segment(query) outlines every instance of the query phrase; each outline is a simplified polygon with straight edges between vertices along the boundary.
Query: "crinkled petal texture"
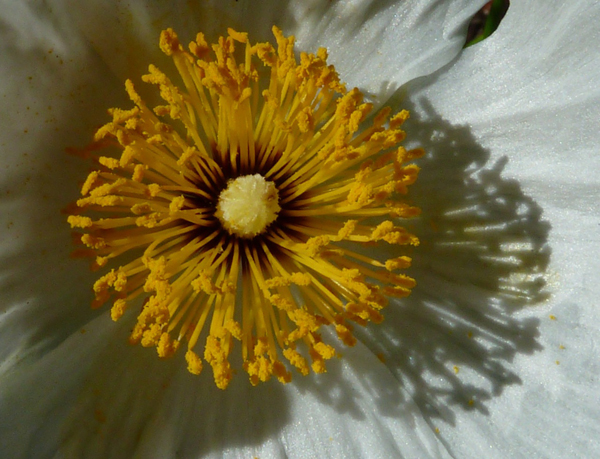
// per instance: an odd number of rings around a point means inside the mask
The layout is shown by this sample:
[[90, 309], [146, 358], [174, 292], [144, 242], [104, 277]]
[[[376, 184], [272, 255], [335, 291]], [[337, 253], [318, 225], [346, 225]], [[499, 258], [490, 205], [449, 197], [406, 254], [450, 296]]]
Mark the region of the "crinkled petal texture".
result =
[[[600, 394], [598, 387], [600, 368], [597, 357], [600, 317], [598, 298], [600, 202], [598, 121], [600, 117], [600, 52], [598, 48], [600, 4], [583, 1], [514, 1], [496, 33], [482, 43], [466, 50], [452, 65], [411, 85], [409, 93], [414, 116], [412, 134], [418, 131], [430, 156], [426, 159], [419, 185], [438, 195], [436, 204], [423, 204], [423, 219], [431, 219], [430, 247], [423, 249], [428, 258], [416, 261], [416, 268], [439, 274], [436, 278], [413, 272], [422, 287], [432, 287], [423, 303], [430, 316], [419, 318], [431, 328], [454, 322], [452, 343], [466, 347], [469, 356], [454, 351], [445, 356], [446, 373], [428, 363], [423, 364], [448, 383], [446, 389], [437, 391], [436, 382], [422, 382], [429, 392], [414, 387], [412, 391], [455, 457], [596, 457], [600, 455]], [[461, 189], [462, 199], [445, 207], [443, 203]], [[517, 267], [504, 272], [508, 254]], [[544, 300], [539, 273], [550, 297]], [[433, 300], [433, 288], [447, 301]], [[505, 289], [501, 295], [486, 293], [499, 287]], [[453, 290], [461, 281], [471, 287]], [[468, 311], [453, 309], [458, 304], [469, 307]], [[523, 309], [541, 299], [541, 304]], [[481, 356], [484, 364], [473, 363]], [[433, 411], [431, 400], [439, 402]], [[451, 253], [453, 262], [445, 266]], [[453, 250], [442, 243], [454, 244]], [[428, 236], [416, 231], [426, 241]]]
[[[462, 44], [468, 16], [483, 2], [457, 1], [450, 6], [438, 1], [357, 3], [347, 4], [265, 2], [257, 6], [249, 2], [86, 2], [85, 9], [77, 2], [20, 2], [2, 11], [0, 67], [2, 100], [7, 108], [0, 115], [2, 218], [0, 336], [0, 452], [7, 457], [43, 457], [57, 454], [69, 457], [173, 457], [179, 450], [184, 457], [242, 455], [305, 457], [313, 455], [385, 457], [403, 455], [410, 457], [444, 456], [446, 451], [380, 360], [363, 348], [352, 349], [328, 375], [305, 379], [282, 388], [270, 385], [251, 391], [242, 379], [226, 392], [217, 392], [206, 379], [190, 377], [179, 359], [164, 363], [146, 350], [134, 350], [125, 344], [126, 331], [113, 324], [105, 312], [88, 310], [94, 276], [83, 263], [68, 258], [71, 247], [70, 233], [59, 210], [76, 197], [80, 178], [85, 177], [87, 166], [79, 159], [64, 154], [65, 147], [87, 145], [94, 129], [106, 121], [105, 107], [127, 106], [122, 80], [144, 73], [149, 62], [163, 65], [156, 44], [159, 29], [170, 25], [190, 38], [201, 28], [214, 35], [230, 25], [253, 33], [257, 41], [269, 37], [271, 23], [279, 23], [287, 33], [297, 33], [299, 42], [310, 47], [331, 46], [331, 55], [351, 86], [360, 84], [383, 100], [387, 94], [413, 77], [433, 71], [452, 59]], [[354, 59], [354, 49], [362, 48], [360, 59]]]

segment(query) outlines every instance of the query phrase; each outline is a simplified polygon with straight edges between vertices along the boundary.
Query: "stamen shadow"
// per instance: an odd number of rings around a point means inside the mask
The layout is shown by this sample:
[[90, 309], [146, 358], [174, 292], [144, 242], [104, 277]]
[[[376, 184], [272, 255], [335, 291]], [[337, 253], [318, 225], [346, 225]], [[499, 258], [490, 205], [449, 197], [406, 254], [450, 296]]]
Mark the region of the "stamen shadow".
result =
[[[550, 224], [542, 218], [542, 209], [534, 200], [525, 195], [516, 181], [503, 178], [502, 173], [508, 161], [507, 157], [491, 162], [490, 153], [477, 144], [468, 127], [454, 126], [440, 118], [426, 99], [419, 102], [427, 118], [412, 117], [405, 125], [410, 138], [425, 148], [427, 155], [417, 162], [422, 169], [418, 181], [410, 190], [409, 199], [422, 209], [422, 217], [406, 224], [421, 240], [421, 245], [412, 252], [413, 265], [409, 272], [419, 283], [409, 298], [389, 304], [384, 312], [385, 322], [362, 329], [355, 327], [356, 335], [374, 354], [378, 354], [418, 406], [429, 424], [438, 418], [454, 425], [456, 409], [476, 410], [487, 415], [486, 402], [500, 395], [506, 386], [522, 383], [510, 365], [518, 354], [531, 354], [542, 349], [538, 339], [539, 320], [526, 311], [528, 307], [544, 301], [548, 296], [544, 274], [549, 263], [551, 251], [547, 244]], [[396, 416], [405, 401], [399, 389], [384, 399], [382, 414]], [[391, 104], [412, 110], [410, 102]], [[372, 393], [376, 401], [380, 394]]]
[[[521, 382], [519, 376], [510, 369], [510, 362], [519, 354], [530, 354], [542, 348], [537, 340], [540, 320], [517, 313], [548, 298], [543, 277], [549, 263], [551, 251], [547, 243], [550, 224], [542, 219], [542, 210], [534, 200], [524, 194], [516, 181], [504, 179], [501, 174], [508, 160], [505, 156], [491, 164], [489, 152], [479, 147], [466, 127], [454, 127], [445, 122], [429, 123], [416, 119], [409, 127], [416, 137], [423, 140], [428, 155], [421, 164], [425, 173], [413, 191], [424, 211], [417, 230], [426, 243], [415, 254], [414, 275], [421, 280], [421, 285], [406, 303], [399, 317], [392, 317], [394, 324], [405, 323], [404, 330], [409, 337], [403, 346], [409, 349], [421, 349], [421, 355], [408, 354], [397, 362], [407, 376], [405, 385], [413, 387], [415, 398], [426, 414], [452, 420], [450, 407], [456, 405], [486, 413], [485, 402], [501, 393], [505, 386]], [[444, 380], [446, 388], [427, 384], [424, 371], [432, 375], [431, 379]], [[420, 101], [432, 120], [438, 118], [427, 101]], [[457, 366], [459, 373], [449, 369], [448, 365]], [[482, 379], [479, 383], [464, 381]]]

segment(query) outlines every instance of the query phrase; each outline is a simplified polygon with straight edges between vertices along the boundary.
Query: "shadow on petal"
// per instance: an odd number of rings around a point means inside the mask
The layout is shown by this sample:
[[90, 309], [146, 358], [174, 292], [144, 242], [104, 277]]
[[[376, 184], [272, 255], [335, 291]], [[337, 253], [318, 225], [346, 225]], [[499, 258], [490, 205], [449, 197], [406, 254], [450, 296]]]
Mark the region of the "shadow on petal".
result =
[[85, 334], [76, 333], [36, 361], [23, 362], [11, 372], [3, 376], [3, 389], [0, 395], [0, 406], [4, 415], [0, 419], [0, 449], [14, 457], [94, 457], [128, 458], [135, 457], [202, 457], [208, 454], [219, 455], [228, 448], [257, 448], [268, 439], [276, 438], [281, 428], [290, 422], [287, 395], [279, 383], [251, 387], [242, 374], [237, 376], [226, 391], [216, 389], [208, 368], [200, 378], [187, 373], [182, 354], [167, 361], [158, 360], [154, 351], [127, 344], [127, 323], [112, 324], [107, 317], [99, 317], [88, 324]]
[[77, 399], [62, 423], [61, 450], [69, 457], [198, 457], [232, 448], [257, 447], [269, 438], [276, 438], [281, 427], [288, 423], [287, 396], [279, 384], [262, 385], [256, 388], [251, 387], [244, 375], [237, 374], [226, 391], [218, 389], [213, 382], [211, 369], [206, 367], [199, 378], [187, 372], [182, 353], [166, 361], [159, 361], [154, 350], [126, 344], [127, 329], [120, 325], [120, 332], [105, 345], [86, 375], [84, 383], [77, 388]]
[[11, 75], [10, 95], [11, 107], [5, 114], [2, 135], [6, 136], [7, 144], [2, 156], [1, 210], [4, 229], [0, 241], [0, 289], [3, 295], [0, 310], [0, 362], [3, 370], [21, 359], [50, 350], [96, 315], [89, 307], [89, 286], [93, 278], [86, 266], [68, 259], [73, 247], [66, 218], [60, 211], [68, 201], [78, 196], [78, 181], [86, 175], [89, 165], [80, 159], [65, 155], [66, 146], [87, 143], [93, 131], [92, 127], [106, 118], [104, 104], [112, 104], [115, 100], [111, 78], [101, 61], [78, 43], [70, 45], [69, 37], [56, 30], [48, 33], [47, 42], [41, 39], [26, 47], [16, 39], [4, 49], [6, 58], [15, 63]]
[[413, 265], [409, 272], [419, 283], [409, 298], [388, 305], [383, 324], [356, 331], [357, 336], [382, 359], [416, 401], [428, 421], [438, 418], [454, 423], [453, 409], [477, 410], [487, 414], [486, 401], [501, 394], [505, 386], [521, 383], [520, 377], [511, 368], [511, 362], [519, 354], [531, 354], [542, 349], [538, 339], [539, 322], [526, 308], [547, 299], [544, 276], [551, 256], [547, 241], [550, 224], [542, 219], [542, 208], [522, 192], [518, 182], [501, 177], [508, 158], [492, 162], [489, 153], [479, 146], [467, 127], [453, 126], [438, 117], [427, 101], [418, 101], [426, 116], [420, 119], [414, 116], [406, 124], [409, 139], [418, 141], [428, 154], [418, 162], [422, 169], [418, 181], [410, 190], [409, 199], [423, 210], [419, 220], [407, 222], [408, 226], [422, 241], [412, 254]]
[[[354, 348], [340, 348], [341, 360], [333, 359], [327, 363], [327, 373], [323, 375], [312, 375], [308, 377], [295, 377], [293, 383], [302, 392], [311, 392], [322, 404], [326, 404], [335, 408], [339, 414], [350, 416], [356, 420], [365, 420], [367, 416], [364, 410], [364, 405], [368, 404], [371, 411], [373, 405], [377, 406], [377, 412], [393, 417], [399, 418], [408, 416], [407, 405], [411, 404], [406, 398], [406, 394], [400, 385], [390, 385], [389, 380], [381, 377], [379, 366], [384, 367], [378, 362], [373, 366], [372, 355], [359, 348], [363, 347], [360, 343]], [[337, 340], [332, 333], [325, 331], [322, 335], [332, 343]], [[365, 403], [365, 394], [368, 394], [368, 399]], [[348, 371], [344, 373], [343, 368], [347, 367]], [[354, 375], [351, 379], [348, 374]]]

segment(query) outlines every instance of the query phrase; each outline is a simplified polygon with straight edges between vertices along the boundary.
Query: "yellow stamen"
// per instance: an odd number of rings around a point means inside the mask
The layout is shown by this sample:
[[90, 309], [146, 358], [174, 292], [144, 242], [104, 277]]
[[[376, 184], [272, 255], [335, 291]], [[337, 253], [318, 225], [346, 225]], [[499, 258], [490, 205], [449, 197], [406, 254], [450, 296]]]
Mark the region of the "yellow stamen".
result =
[[185, 358], [189, 372], [200, 375], [205, 362], [211, 366], [216, 386], [225, 389], [235, 373], [228, 359], [233, 349], [238, 348], [252, 385], [274, 377], [284, 384], [291, 379], [290, 367], [302, 374], [326, 372], [326, 361], [338, 355], [334, 345], [324, 342], [319, 332], [322, 326], [333, 326], [340, 341], [349, 347], [356, 343], [351, 324], [380, 323], [389, 297], [406, 297], [416, 282], [396, 271], [410, 267], [409, 256], [386, 256], [386, 250], [361, 253], [360, 245], [418, 245], [419, 241], [395, 220], [417, 215], [419, 210], [400, 201], [418, 175], [418, 167], [408, 162], [424, 154], [420, 149], [408, 151], [397, 144], [406, 136], [400, 128], [409, 115], [406, 110], [394, 115], [386, 107], [366, 122], [373, 109], [357, 88], [346, 90], [333, 66], [327, 64], [327, 50], [294, 55], [294, 39], [273, 28], [277, 46], [266, 43], [251, 44], [246, 34], [231, 30], [210, 47], [201, 33], [186, 51], [170, 28], [160, 35], [160, 48], [176, 64], [178, 84], [152, 64], [142, 80], [157, 87], [165, 104], [149, 109], [128, 79], [124, 86], [135, 107], [128, 110], [110, 109], [112, 120], [96, 132], [90, 155], [103, 146], [120, 146], [120, 157], [98, 155], [99, 169], [89, 174], [67, 223], [86, 233], [73, 236], [84, 246], [74, 254], [94, 257], [92, 269], [107, 269], [94, 285], [93, 308], [112, 300], [111, 319], [120, 321], [130, 309], [139, 311], [129, 342], [155, 348], [160, 358], [169, 358], [186, 342]]

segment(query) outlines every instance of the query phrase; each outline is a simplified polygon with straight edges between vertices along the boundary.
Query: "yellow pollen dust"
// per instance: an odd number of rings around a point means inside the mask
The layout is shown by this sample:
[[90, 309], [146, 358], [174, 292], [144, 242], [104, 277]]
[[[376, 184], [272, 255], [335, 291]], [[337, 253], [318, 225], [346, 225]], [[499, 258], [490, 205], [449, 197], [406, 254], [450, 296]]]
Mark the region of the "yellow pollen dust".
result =
[[131, 321], [130, 343], [154, 348], [161, 359], [181, 353], [192, 375], [210, 371], [218, 388], [226, 389], [237, 369], [230, 362], [231, 352], [237, 353], [252, 385], [274, 378], [286, 384], [294, 373], [326, 372], [326, 362], [339, 355], [335, 343], [321, 336], [321, 327], [329, 327], [343, 345], [355, 345], [353, 326], [381, 322], [389, 299], [408, 296], [416, 281], [401, 272], [410, 267], [411, 259], [401, 248], [420, 243], [402, 224], [420, 211], [403, 200], [420, 169], [411, 162], [423, 154], [421, 149], [408, 150], [400, 145], [406, 135], [401, 128], [409, 113], [403, 110], [394, 115], [388, 107], [376, 113], [357, 88], [347, 90], [322, 47], [314, 54], [294, 51], [294, 39], [273, 28], [276, 44], [250, 42], [246, 34], [231, 30], [212, 45], [199, 33], [186, 51], [171, 28], [161, 33], [160, 49], [172, 58], [176, 72], [164, 73], [152, 64], [141, 81], [156, 86], [165, 103], [149, 108], [128, 79], [125, 86], [133, 107], [109, 109], [112, 120], [95, 132], [94, 143], [81, 153], [94, 161], [95, 170], [82, 180], [81, 196], [72, 207], [68, 221], [80, 246], [73, 255], [91, 257], [99, 276], [92, 288], [94, 309], [109, 303], [111, 319]]
[[279, 199], [277, 190], [273, 182], [267, 182], [259, 173], [236, 178], [228, 183], [227, 188], [220, 193], [215, 214], [226, 230], [231, 234], [246, 238], [251, 238], [264, 232], [271, 223], [276, 220], [278, 214], [281, 209], [278, 203]]

